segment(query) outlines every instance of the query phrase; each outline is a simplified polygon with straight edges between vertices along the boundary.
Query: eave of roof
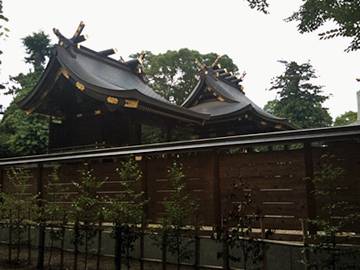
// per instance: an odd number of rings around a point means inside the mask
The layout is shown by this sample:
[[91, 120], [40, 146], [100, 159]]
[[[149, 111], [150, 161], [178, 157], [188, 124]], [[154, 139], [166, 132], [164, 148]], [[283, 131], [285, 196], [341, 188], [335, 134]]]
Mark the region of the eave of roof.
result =
[[[103, 102], [109, 106], [109, 96], [112, 101], [119, 99], [139, 100], [143, 109], [175, 118], [179, 120], [201, 123], [205, 120], [209, 119], [209, 115], [189, 110], [171, 103], [154, 92], [144, 81], [141, 74], [138, 74], [126, 64], [103, 55], [84, 47], [74, 48], [72, 53], [62, 46], [55, 44], [51, 59], [43, 75], [33, 90], [22, 100], [18, 104], [19, 107], [29, 112], [37, 112], [40, 102], [54, 86], [59, 76], [64, 75], [81, 91], [87, 95]], [[120, 106], [117, 101], [110, 104], [110, 106]]]
[[[217, 121], [224, 119], [231, 119], [235, 117], [248, 112], [252, 112], [257, 116], [267, 121], [284, 125], [291, 129], [298, 129], [301, 128], [291, 123], [285, 118], [276, 117], [263, 110], [247, 97], [240, 87], [237, 86], [237, 83], [232, 83], [224, 78], [218, 76], [212, 67], [205, 67], [201, 72], [200, 80], [199, 81], [189, 97], [185, 101], [181, 106], [200, 113], [210, 114], [210, 119], [206, 122]], [[211, 90], [216, 98], [205, 102], [197, 103], [200, 99], [204, 91], [208, 86]]]

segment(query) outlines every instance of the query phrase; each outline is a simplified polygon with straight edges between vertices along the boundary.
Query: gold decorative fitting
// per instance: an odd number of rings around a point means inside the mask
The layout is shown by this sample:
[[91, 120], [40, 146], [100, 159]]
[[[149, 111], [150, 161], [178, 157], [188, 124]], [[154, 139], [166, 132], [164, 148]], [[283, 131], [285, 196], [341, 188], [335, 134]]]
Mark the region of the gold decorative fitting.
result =
[[233, 72], [230, 72], [230, 75], [233, 76]]
[[135, 108], [139, 107], [138, 106], [139, 100], [129, 100], [125, 99], [125, 103], [124, 107]]
[[224, 71], [227, 72], [227, 69], [225, 67]]
[[101, 114], [101, 110], [96, 110], [95, 113], [95, 115], [97, 115]]
[[215, 75], [217, 77], [219, 77], [219, 72], [216, 72]]
[[221, 57], [219, 54], [217, 58], [212, 65], [212, 67], [214, 67], [220, 59]]
[[85, 86], [80, 83], [81, 82], [76, 82], [76, 87], [82, 91], [86, 90], [85, 89]]
[[78, 119], [79, 118], [83, 116], [83, 114], [77, 114]]
[[63, 68], [60, 68], [60, 69], [57, 74], [55, 80], [56, 82], [62, 73], [62, 75], [63, 75], [68, 79], [69, 79], [69, 75], [67, 71]]
[[239, 116], [238, 121], [241, 121], [243, 119], [240, 117]]
[[241, 85], [240, 89], [241, 87], [241, 90], [244, 90], [244, 86]]
[[26, 111], [26, 115], [28, 115], [32, 113], [35, 109], [35, 107], [32, 107], [30, 110]]
[[64, 42], [62, 40], [60, 43], [60, 46], [63, 46]]
[[267, 123], [263, 121], [259, 122], [263, 125], [266, 125]]
[[206, 87], [205, 91], [211, 91], [211, 89], [208, 85], [208, 87]]
[[135, 160], [137, 161], [141, 161], [142, 160], [142, 156], [135, 156]]
[[218, 96], [218, 100], [222, 102], [225, 101], [223, 98], [219, 97]]
[[208, 71], [205, 71], [206, 76], [208, 73]]
[[111, 104], [118, 104], [118, 99], [114, 97], [109, 96], [107, 99], [107, 102]]
[[281, 129], [282, 127], [282, 125], [276, 125], [275, 128], [277, 129]]
[[246, 113], [245, 118], [248, 118], [248, 115]]

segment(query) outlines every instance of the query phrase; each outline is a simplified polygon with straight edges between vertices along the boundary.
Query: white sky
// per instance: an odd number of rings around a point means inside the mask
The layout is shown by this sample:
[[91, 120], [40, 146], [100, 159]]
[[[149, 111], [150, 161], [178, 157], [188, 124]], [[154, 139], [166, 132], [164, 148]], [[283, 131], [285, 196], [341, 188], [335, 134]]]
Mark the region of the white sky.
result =
[[[319, 78], [311, 82], [316, 85], [324, 85], [324, 93], [333, 95], [325, 104], [333, 118], [350, 110], [357, 111], [356, 91], [360, 89], [360, 84], [354, 78], [360, 78], [360, 71], [356, 68], [360, 62], [360, 51], [345, 53], [344, 49], [351, 43], [349, 39], [339, 38], [323, 41], [319, 40], [317, 33], [301, 34], [297, 32], [296, 23], [287, 23], [283, 21], [301, 6], [302, 0], [270, 0], [269, 16], [249, 8], [245, 0], [180, 0], [155, 1], [145, 0], [95, 0], [30, 0], [3, 0], [4, 14], [10, 21], [4, 25], [10, 29], [9, 38], [5, 41], [1, 40], [0, 46], [4, 54], [0, 57], [2, 61], [0, 78], [0, 82], [7, 82], [9, 76], [28, 71], [31, 66], [24, 63], [25, 52], [20, 39], [32, 33], [41, 30], [50, 35], [53, 44], [58, 42], [51, 29], [56, 28], [66, 37], [72, 37], [81, 20], [86, 24], [83, 34], [87, 34], [89, 39], [81, 44], [94, 50], [117, 48], [119, 53], [113, 57], [119, 58], [121, 55], [126, 60], [130, 54], [147, 50], [156, 54], [183, 48], [197, 50], [203, 54], [213, 52], [221, 55], [227, 54], [239, 68], [241, 73], [245, 70], [247, 74], [243, 83], [246, 95], [261, 107], [276, 97], [276, 91], [265, 91], [271, 87], [271, 78], [284, 73], [284, 65], [277, 62], [279, 60], [296, 61], [299, 65], [310, 60]], [[0, 94], [0, 103], [6, 106], [12, 98]]]

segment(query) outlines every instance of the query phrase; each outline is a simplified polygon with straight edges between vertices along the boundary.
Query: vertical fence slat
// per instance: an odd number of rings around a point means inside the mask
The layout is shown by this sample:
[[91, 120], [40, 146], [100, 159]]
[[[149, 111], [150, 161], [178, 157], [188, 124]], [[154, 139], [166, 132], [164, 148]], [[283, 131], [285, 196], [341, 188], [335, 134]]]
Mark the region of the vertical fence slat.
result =
[[212, 163], [213, 171], [213, 206], [214, 224], [219, 225], [221, 225], [221, 190], [220, 185], [219, 164], [219, 151], [215, 148], [212, 152], [212, 159], [213, 165]]
[[44, 263], [45, 241], [45, 227], [44, 220], [42, 220], [44, 217], [44, 200], [43, 202], [44, 197], [43, 190], [44, 186], [43, 177], [43, 169], [44, 167], [42, 163], [38, 163], [37, 174], [37, 183], [36, 188], [37, 196], [37, 205], [39, 208], [40, 219], [39, 222], [39, 228], [38, 249], [37, 268], [41, 270], [42, 269], [44, 268]]
[[[312, 151], [310, 142], [305, 142], [304, 144], [305, 174], [306, 189], [307, 211], [307, 217], [310, 219], [315, 219], [316, 217], [316, 208], [315, 197], [313, 193], [314, 189], [315, 189], [313, 181], [313, 176], [314, 172], [313, 161]], [[316, 234], [316, 228], [314, 225], [310, 224], [309, 228], [309, 233], [313, 235]]]

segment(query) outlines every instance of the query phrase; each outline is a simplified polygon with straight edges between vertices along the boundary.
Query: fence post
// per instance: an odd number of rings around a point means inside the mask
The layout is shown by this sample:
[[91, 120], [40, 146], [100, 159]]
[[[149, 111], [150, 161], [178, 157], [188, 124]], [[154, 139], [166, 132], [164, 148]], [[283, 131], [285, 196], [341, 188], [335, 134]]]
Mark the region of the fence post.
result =
[[310, 260], [309, 250], [307, 249], [308, 245], [308, 224], [306, 220], [305, 219], [301, 219], [302, 232], [303, 236], [303, 243], [305, 248], [304, 252], [305, 270], [309, 270], [310, 268], [309, 264]]
[[[313, 192], [315, 188], [313, 181], [314, 168], [313, 167], [313, 159], [311, 146], [311, 142], [305, 142], [304, 144], [304, 148], [305, 170], [306, 191], [307, 211], [307, 218], [311, 219], [315, 219], [316, 217], [316, 204], [315, 197], [313, 193]], [[309, 232], [311, 235], [315, 235], [317, 231], [317, 229], [315, 225], [311, 224], [309, 224]]]
[[229, 264], [229, 249], [227, 241], [229, 236], [228, 233], [228, 229], [227, 220], [223, 220], [221, 226], [223, 231], [222, 234], [221, 238], [222, 240], [222, 268], [223, 270], [227, 270], [230, 269]]
[[[147, 205], [146, 203], [143, 207], [144, 216], [142, 220], [141, 228], [140, 245], [140, 270], [144, 270], [145, 247], [145, 228], [146, 226], [145, 221], [148, 217], [148, 210]], [[144, 195], [143, 200], [148, 200], [148, 178], [149, 180], [148, 173], [148, 160], [149, 160], [147, 155], [144, 155], [142, 159], [143, 161], [143, 174], [141, 180], [141, 189]]]
[[220, 201], [221, 195], [220, 181], [219, 168], [219, 153], [217, 149], [213, 149], [212, 151], [212, 155], [213, 179], [213, 199], [214, 211], [213, 215], [214, 220], [214, 224], [220, 226], [221, 224], [221, 199]]
[[45, 235], [45, 229], [46, 225], [44, 223], [44, 211], [43, 206], [44, 208], [43, 198], [44, 200], [43, 191], [43, 185], [44, 187], [43, 178], [43, 164], [39, 162], [37, 172], [37, 189], [36, 191], [38, 196], [37, 199], [37, 208], [38, 206], [40, 212], [41, 212], [40, 216], [39, 225], [39, 230], [38, 249], [38, 253], [37, 268], [41, 270], [44, 266], [44, 257]]
[[200, 264], [200, 239], [199, 234], [200, 230], [199, 221], [199, 217], [197, 214], [196, 219], [195, 236], [195, 269], [198, 269]]
[[[28, 226], [28, 265], [32, 264], [31, 263], [31, 247], [32, 249], [31, 244], [31, 224], [29, 221]], [[28, 219], [30, 222], [31, 218], [31, 208], [29, 208], [28, 213]]]
[[103, 215], [101, 214], [99, 219], [99, 223], [98, 238], [98, 245], [97, 256], [97, 260], [96, 269], [99, 270], [100, 270], [100, 261], [102, 246], [102, 227]]
[[13, 230], [12, 221], [12, 209], [9, 209], [9, 242], [8, 257], [8, 261], [11, 262], [12, 260], [12, 228]]
[[262, 244], [263, 262], [263, 270], [268, 270], [267, 257], [267, 247], [265, 246], [264, 239], [266, 238], [265, 235], [265, 223], [264, 216], [261, 216], [260, 219], [261, 232]]
[[74, 225], [74, 234], [75, 238], [74, 245], [74, 262], [73, 269], [76, 270], [77, 270], [78, 261], [79, 245], [79, 236], [80, 232], [79, 223], [79, 219], [78, 215], [76, 215], [76, 219]]
[[64, 210], [63, 220], [61, 228], [62, 231], [60, 232], [62, 233], [61, 238], [60, 257], [60, 270], [63, 270], [64, 268], [64, 257], [65, 239], [65, 234], [66, 230], [65, 227], [67, 223], [67, 220], [65, 211]]

